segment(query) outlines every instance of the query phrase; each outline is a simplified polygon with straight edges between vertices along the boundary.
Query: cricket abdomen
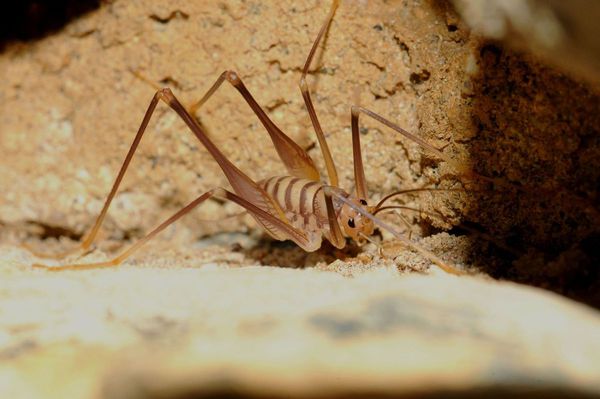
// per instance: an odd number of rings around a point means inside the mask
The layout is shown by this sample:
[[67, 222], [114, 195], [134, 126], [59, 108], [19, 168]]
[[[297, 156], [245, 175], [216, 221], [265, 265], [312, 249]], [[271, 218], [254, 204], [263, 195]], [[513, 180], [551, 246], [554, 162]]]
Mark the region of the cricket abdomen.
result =
[[323, 188], [323, 184], [317, 181], [289, 176], [277, 176], [260, 181], [259, 184], [281, 208], [292, 225], [296, 228], [308, 233], [322, 233], [324, 229], [328, 230], [328, 222], [324, 199]]

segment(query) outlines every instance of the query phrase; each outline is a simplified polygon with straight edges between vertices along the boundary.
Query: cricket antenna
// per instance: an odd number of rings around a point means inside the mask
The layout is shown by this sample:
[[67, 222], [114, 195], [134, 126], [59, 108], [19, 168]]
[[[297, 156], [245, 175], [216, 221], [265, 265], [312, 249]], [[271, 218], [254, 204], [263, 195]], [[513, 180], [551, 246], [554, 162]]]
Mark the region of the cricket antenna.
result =
[[450, 265], [441, 259], [432, 252], [415, 243], [404, 236], [394, 228], [394, 227], [368, 212], [337, 193], [329, 187], [325, 185], [324, 190], [329, 194], [353, 209], [370, 220], [379, 227], [388, 231], [407, 246], [416, 251], [435, 264], [447, 273], [455, 275], [463, 275], [465, 273]]

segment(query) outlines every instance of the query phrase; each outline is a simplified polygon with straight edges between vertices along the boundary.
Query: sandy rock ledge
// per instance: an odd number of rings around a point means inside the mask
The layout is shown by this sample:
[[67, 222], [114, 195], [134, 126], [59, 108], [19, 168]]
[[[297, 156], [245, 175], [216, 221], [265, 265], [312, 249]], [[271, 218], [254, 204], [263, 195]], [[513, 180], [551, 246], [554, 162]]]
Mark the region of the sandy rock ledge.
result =
[[216, 397], [227, 393], [239, 397], [336, 397], [359, 394], [370, 396], [453, 393], [468, 394], [514, 392], [529, 397], [558, 397], [565, 392], [581, 398], [600, 394], [600, 340], [600, 315], [594, 310], [539, 289], [476, 277], [454, 278], [439, 272], [428, 275], [401, 275], [395, 270], [383, 268], [348, 278], [332, 272], [264, 267], [229, 268], [222, 266], [151, 268], [140, 265], [100, 271], [51, 273], [19, 267], [28, 255], [3, 248], [0, 273], [0, 397], [23, 398], [153, 398]]
[[[305, 253], [293, 245], [266, 240], [250, 217], [236, 217], [239, 207], [210, 200], [115, 270], [55, 273], [31, 269], [33, 257], [18, 246], [25, 241], [44, 252], [65, 250], [86, 232], [97, 216], [155, 89], [130, 72], [138, 71], [156, 85], [169, 86], [186, 105], [200, 98], [224, 69], [235, 69], [270, 117], [313, 157], [322, 172], [325, 167], [297, 84], [307, 52], [330, 5], [330, 0], [247, 1], [111, 0], [38, 40], [7, 45], [0, 58], [0, 398], [247, 398], [432, 397], [600, 397], [600, 280], [598, 250], [600, 231], [600, 99], [596, 29], [562, 30], [561, 41], [513, 46], [536, 25], [494, 34], [479, 27], [496, 4], [492, 19], [512, 28], [521, 7], [545, 4], [560, 23], [577, 2], [343, 0], [308, 78], [314, 101], [345, 189], [353, 188], [349, 106], [357, 102], [427, 140], [460, 165], [505, 183], [490, 187], [461, 180], [456, 168], [367, 118], [361, 119], [361, 138], [371, 203], [396, 190], [427, 186], [441, 189], [397, 198], [395, 204], [414, 208], [405, 215], [383, 215], [434, 253], [481, 276], [454, 278], [441, 273], [382, 233], [382, 247], [390, 256], [377, 258], [375, 249]], [[227, 183], [222, 172], [174, 114], [163, 105], [158, 108], [107, 217], [97, 248], [84, 259], [91, 262], [123, 249], [201, 193]], [[235, 90], [225, 86], [195, 116], [232, 162], [256, 180], [286, 173], [263, 128]], [[483, 274], [542, 287], [589, 304], [594, 309], [540, 289], [486, 278]], [[465, 224], [476, 232], [468, 235], [459, 228]], [[594, 20], [589, 6], [582, 21]]]

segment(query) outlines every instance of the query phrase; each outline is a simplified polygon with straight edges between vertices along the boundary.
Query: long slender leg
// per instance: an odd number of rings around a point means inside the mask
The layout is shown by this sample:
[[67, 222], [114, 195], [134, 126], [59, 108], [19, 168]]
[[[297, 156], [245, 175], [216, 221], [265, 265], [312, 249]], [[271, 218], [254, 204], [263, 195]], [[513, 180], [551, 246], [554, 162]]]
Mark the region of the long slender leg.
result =
[[[477, 180], [482, 182], [491, 183], [494, 187], [498, 187], [510, 190], [515, 190], [532, 195], [556, 195], [556, 191], [552, 189], [543, 189], [536, 187], [528, 187], [511, 183], [507, 180], [500, 178], [495, 178], [479, 174], [473, 170], [466, 168], [436, 148], [419, 137], [406, 131], [396, 124], [369, 110], [359, 106], [353, 106], [352, 111], [353, 119], [355, 114], [358, 124], [358, 114], [362, 113], [376, 120], [399, 133], [405, 137], [421, 145], [424, 149], [437, 156], [451, 165], [458, 175], [470, 180]], [[600, 213], [594, 205], [590, 204], [589, 200], [576, 195], [570, 192], [570, 199], [577, 202], [593, 215], [594, 218], [600, 222]]]
[[[465, 170], [457, 163], [438, 149], [433, 146], [422, 139], [408, 132], [392, 122], [369, 110], [358, 106], [352, 106], [351, 111], [351, 120], [353, 144], [354, 166], [354, 171], [358, 198], [366, 198], [361, 196], [366, 194], [366, 184], [361, 156], [359, 128], [359, 116], [361, 112], [376, 120], [422, 146], [425, 149], [447, 162], [460, 174], [468, 178], [474, 178], [489, 182], [500, 183], [496, 179], [492, 179], [478, 174], [473, 171]], [[373, 216], [379, 212], [388, 209], [414, 209], [402, 206], [393, 206], [383, 207], [384, 202], [392, 196], [405, 193], [418, 191], [429, 190], [425, 188], [414, 189], [402, 190], [384, 197], [375, 207], [375, 212], [371, 215], [365, 215], [372, 219], [375, 223], [388, 230], [402, 241], [425, 256], [446, 271], [453, 274], [462, 274], [453, 267], [446, 263], [429, 251], [413, 243], [408, 239], [401, 235], [379, 219]]]
[[141, 124], [116, 178], [110, 191], [105, 201], [102, 209], [89, 233], [85, 237], [78, 247], [73, 250], [64, 252], [56, 255], [42, 254], [32, 251], [37, 256], [45, 258], [53, 258], [60, 259], [78, 251], [85, 251], [90, 247], [96, 238], [100, 228], [106, 216], [107, 211], [113, 199], [122, 180], [134, 154], [139, 144], [160, 97], [159, 92], [157, 92], [152, 99], [147, 109]]
[[362, 159], [359, 129], [358, 120], [359, 114], [357, 111], [357, 107], [353, 106], [351, 110], [351, 120], [352, 138], [353, 158], [354, 174], [357, 197], [366, 200], [368, 196], [367, 184]]
[[[92, 228], [79, 247], [83, 250], [88, 249], [94, 241], [106, 215], [108, 209], [115, 195], [142, 137], [159, 100], [163, 101], [173, 109], [180, 116], [217, 162], [220, 166], [237, 194], [272, 215], [283, 221], [288, 222], [280, 207], [253, 181], [230, 162], [212, 142], [179, 101], [175, 97], [169, 89], [163, 89], [156, 92], [152, 99], [141, 124], [103, 207]], [[274, 237], [278, 239], [292, 239], [300, 245], [306, 244], [306, 236], [301, 232], [294, 230], [291, 234], [276, 227], [270, 221], [263, 218], [257, 218], [258, 222]], [[70, 254], [65, 252], [64, 256]]]
[[336, 187], [340, 185], [335, 165], [313, 104], [311, 98], [306, 78], [309, 69], [320, 41], [324, 35], [332, 20], [336, 10], [339, 4], [339, 0], [333, 0], [331, 8], [316, 38], [310, 51], [304, 66], [299, 84], [300, 89], [318, 140], [326, 166], [329, 178], [329, 184]]
[[[240, 93], [257, 116], [269, 134], [281, 159], [291, 175], [316, 181], [320, 180], [320, 175], [314, 163], [307, 153], [274, 124], [255, 100], [242, 81], [238, 74], [233, 71], [224, 71], [202, 98], [187, 108], [189, 114], [194, 114], [218, 89], [225, 80], [234, 86]], [[338, 183], [337, 172], [326, 141], [311, 100], [306, 81], [306, 76], [318, 44], [325, 32], [338, 6], [339, 0], [334, 0], [329, 13], [315, 41], [306, 61], [300, 82], [302, 93], [322, 150], [331, 184], [337, 187]], [[150, 81], [133, 70], [134, 75], [146, 82]], [[156, 85], [150, 82], [152, 86]]]
[[58, 266], [51, 266], [40, 264], [34, 264], [33, 267], [42, 268], [52, 271], [78, 270], [115, 267], [119, 265], [141, 247], [165, 229], [208, 199], [217, 195], [234, 202], [243, 207], [255, 217], [266, 220], [274, 225], [278, 228], [292, 236], [296, 233], [293, 227], [281, 220], [235, 194], [222, 188], [218, 188], [209, 191], [203, 194], [177, 212], [162, 223], [144, 237], [128, 248], [119, 255], [109, 261], [94, 263], [71, 264]]
[[208, 100], [218, 89], [224, 81], [228, 82], [240, 93], [259, 119], [269, 134], [279, 156], [282, 161], [291, 175], [302, 178], [318, 181], [320, 178], [319, 173], [314, 163], [307, 153], [279, 128], [268, 116], [256, 101], [244, 84], [242, 80], [236, 72], [229, 70], [222, 73], [211, 87], [201, 99], [188, 108], [188, 112], [193, 115], [199, 108], [205, 104]]
[[[223, 154], [212, 142], [203, 130], [185, 108], [177, 99], [169, 89], [164, 89], [160, 91], [160, 99], [167, 103], [182, 119], [210, 153], [215, 160], [219, 165], [226, 176], [237, 195], [283, 221], [288, 225], [290, 224], [282, 210], [279, 206], [260, 186], [241, 171], [226, 158]], [[309, 243], [306, 234], [295, 229], [282, 230], [268, 220], [254, 214], [255, 220], [273, 237], [280, 240], [288, 239], [292, 240], [302, 247], [306, 247]]]
[[[404, 135], [406, 137], [416, 142], [431, 152], [454, 165], [456, 163], [440, 151], [423, 140], [405, 131], [405, 130], [374, 113], [356, 105], [351, 107], [351, 123], [352, 139], [353, 157], [354, 173], [357, 197], [364, 199], [368, 199], [368, 194], [367, 185], [362, 158], [359, 129], [359, 118], [360, 112], [363, 112]], [[415, 191], [414, 188], [409, 190], [402, 190], [384, 197], [376, 207], [376, 209], [391, 196], [408, 192]], [[426, 189], [417, 189], [420, 190], [428, 190]]]
[[[425, 141], [401, 128], [397, 125], [370, 111], [359, 106], [352, 106], [351, 111], [351, 119], [354, 173], [358, 198], [367, 198], [367, 188], [360, 146], [359, 119], [360, 112], [364, 113], [421, 145], [423, 147], [456, 167], [456, 163], [450, 158], [434, 147]], [[442, 260], [430, 251], [416, 244], [398, 232], [391, 226], [374, 216], [355, 206], [355, 209], [370, 219], [376, 224], [389, 231], [406, 245], [417, 251], [448, 273], [458, 275], [463, 274], [462, 272]], [[382, 210], [381, 206], [388, 197], [385, 197], [375, 208], [377, 212]], [[416, 191], [414, 190], [404, 190], [398, 193]], [[458, 172], [462, 169], [457, 168]]]
[[340, 228], [334, 208], [332, 200], [332, 196], [331, 191], [328, 186], [328, 189], [324, 189], [324, 194], [329, 226], [330, 231], [329, 232], [330, 237], [328, 237], [329, 240], [335, 248], [342, 249], [345, 245], [345, 239]]
[[[357, 144], [359, 140], [358, 130], [359, 114], [362, 113], [374, 119], [420, 145], [421, 147], [440, 158], [453, 167], [458, 174], [467, 178], [480, 180], [500, 185], [504, 185], [501, 180], [480, 175], [473, 171], [465, 168], [457, 162], [441, 151], [421, 138], [407, 131], [396, 124], [386, 119], [372, 111], [362, 107], [354, 105], [351, 109], [352, 127], [353, 141], [356, 135]], [[362, 171], [362, 161], [359, 159], [360, 167], [358, 174], [363, 176], [357, 178], [357, 158], [357, 154], [360, 159], [360, 148], [359, 144], [357, 149], [353, 142], [355, 152], [355, 177], [357, 180], [357, 191], [361, 179], [366, 191], [366, 184], [364, 181], [364, 171]]]

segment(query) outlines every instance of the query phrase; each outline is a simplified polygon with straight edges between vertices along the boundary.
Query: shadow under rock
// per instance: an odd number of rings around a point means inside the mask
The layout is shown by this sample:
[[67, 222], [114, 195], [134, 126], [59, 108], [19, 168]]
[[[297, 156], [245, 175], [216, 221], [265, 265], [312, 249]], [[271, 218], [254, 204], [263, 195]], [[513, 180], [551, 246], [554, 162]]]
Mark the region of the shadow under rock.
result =
[[480, 262], [490, 265], [486, 271], [496, 278], [504, 278], [549, 289], [600, 309], [600, 250], [600, 211], [598, 207], [598, 190], [600, 186], [600, 96], [584, 85], [539, 62], [533, 57], [503, 48], [499, 44], [488, 42], [480, 46], [479, 75], [473, 79], [474, 89], [470, 104], [472, 124], [476, 134], [467, 143], [474, 169], [483, 175], [501, 179], [507, 183], [501, 187], [495, 186], [492, 194], [480, 194], [465, 219], [483, 227], [488, 234], [519, 250], [523, 255], [517, 257], [504, 254], [495, 257], [496, 262]]

